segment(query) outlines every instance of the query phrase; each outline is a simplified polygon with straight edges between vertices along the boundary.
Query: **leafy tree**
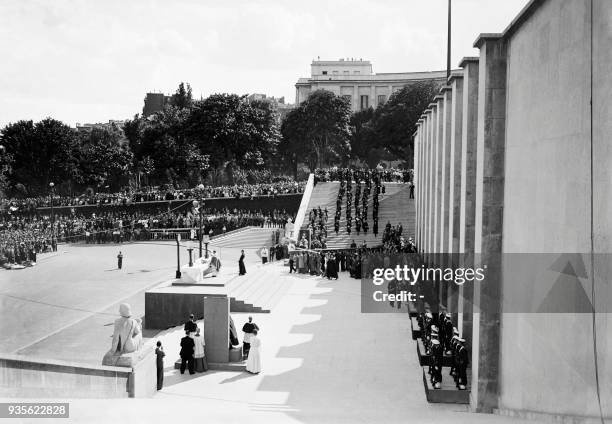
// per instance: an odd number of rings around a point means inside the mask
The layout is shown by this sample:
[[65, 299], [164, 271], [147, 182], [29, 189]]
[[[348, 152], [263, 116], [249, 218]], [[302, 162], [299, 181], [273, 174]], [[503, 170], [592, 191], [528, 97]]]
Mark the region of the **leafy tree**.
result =
[[12, 170], [9, 179], [11, 185], [22, 184], [29, 194], [47, 194], [49, 182], [64, 182], [68, 184], [81, 181], [80, 170], [78, 166], [78, 144], [76, 134], [73, 129], [59, 121], [47, 118], [35, 124], [31, 121], [20, 121], [8, 125], [2, 130], [0, 144], [5, 145], [6, 151], [12, 158]]
[[[282, 150], [298, 156], [300, 160], [306, 161], [311, 170], [332, 163], [345, 162], [350, 152], [349, 135], [350, 106], [347, 101], [331, 92], [324, 90], [317, 90], [311, 94], [309, 98], [288, 114], [286, 118], [289, 122], [285, 125], [283, 134], [284, 138]], [[305, 145], [303, 147], [297, 146], [301, 143]]]
[[186, 129], [188, 138], [198, 149], [200, 154], [208, 156], [211, 167], [218, 169], [224, 168], [229, 180], [233, 180], [233, 170], [236, 166], [245, 168], [260, 167], [265, 164], [265, 160], [276, 147], [279, 137], [274, 111], [268, 102], [247, 102], [246, 97], [233, 94], [215, 94], [202, 101], [196, 102], [191, 110], [189, 121]]
[[351, 158], [355, 159], [366, 160], [371, 156], [371, 151], [379, 146], [377, 137], [373, 128], [373, 121], [375, 114], [374, 110], [370, 107], [364, 110], [356, 112], [350, 117], [351, 136], [350, 140], [351, 146]]
[[86, 184], [94, 184], [98, 186], [110, 186], [117, 189], [128, 183], [128, 178], [133, 168], [133, 154], [130, 149], [129, 143], [120, 128], [114, 127], [109, 129], [103, 128], [93, 128], [91, 131], [80, 133], [80, 158], [79, 162], [83, 179]]
[[287, 114], [281, 125], [281, 141], [279, 145], [279, 152], [283, 158], [290, 163], [294, 174], [295, 179], [298, 175], [298, 166], [299, 162], [305, 162], [311, 170], [317, 167], [317, 159], [316, 155], [306, 142], [307, 136], [307, 122], [303, 108], [296, 108]]
[[174, 95], [170, 99], [170, 105], [180, 109], [187, 108], [192, 105], [192, 90], [189, 83], [185, 84], [186, 83], [181, 82]]
[[154, 171], [150, 174], [156, 182], [178, 185], [189, 182], [194, 171], [193, 165], [190, 161], [191, 153], [195, 148], [188, 140], [185, 135], [185, 126], [190, 114], [190, 109], [180, 109], [170, 106], [140, 122], [140, 136], [138, 142], [134, 144], [137, 161], [141, 161], [145, 158], [149, 158], [154, 164]]
[[433, 81], [429, 81], [408, 85], [392, 94], [388, 101], [376, 110], [372, 125], [377, 143], [398, 158], [408, 158], [409, 167], [412, 167], [413, 149], [413, 141], [412, 136], [416, 129], [416, 125], [421, 115], [439, 90], [440, 84]]

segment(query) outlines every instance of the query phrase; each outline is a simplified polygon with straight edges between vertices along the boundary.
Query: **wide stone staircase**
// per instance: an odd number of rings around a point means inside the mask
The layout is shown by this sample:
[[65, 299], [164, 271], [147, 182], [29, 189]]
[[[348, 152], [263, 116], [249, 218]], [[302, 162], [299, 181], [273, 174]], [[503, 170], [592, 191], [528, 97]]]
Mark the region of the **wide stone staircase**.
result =
[[[313, 189], [302, 228], [306, 228], [308, 221], [308, 215], [311, 210], [319, 207], [323, 210], [327, 207], [329, 219], [326, 225], [327, 233], [327, 247], [332, 249], [349, 248], [353, 239], [359, 245], [365, 240], [369, 248], [382, 244], [382, 234], [388, 221], [393, 225], [401, 223], [404, 229], [403, 234], [408, 237], [414, 236], [415, 228], [415, 206], [414, 199], [409, 199], [409, 185], [401, 183], [384, 183], [386, 193], [379, 195], [379, 222], [378, 237], [374, 236], [373, 231], [372, 206], [374, 189], [372, 189], [368, 200], [368, 221], [369, 229], [366, 235], [362, 230], [358, 236], [355, 226], [355, 213], [354, 209], [356, 184], [352, 183], [353, 201], [352, 209], [353, 223], [350, 236], [346, 228], [346, 193], [342, 200], [340, 230], [337, 236], [334, 230], [334, 218], [336, 211], [336, 203], [340, 182], [320, 182]], [[362, 182], [362, 191], [365, 186]]]
[[269, 247], [272, 242], [272, 235], [278, 228], [265, 228], [249, 226], [238, 229], [224, 235], [216, 236], [211, 239], [210, 244], [213, 247], [247, 249], [261, 249], [264, 245]]
[[226, 283], [227, 294], [230, 299], [230, 311], [236, 312], [270, 313], [292, 286], [284, 279], [278, 278], [280, 273], [286, 272], [288, 268], [284, 268], [283, 261], [279, 261], [253, 267], [247, 268], [247, 274], [243, 276], [236, 276]]

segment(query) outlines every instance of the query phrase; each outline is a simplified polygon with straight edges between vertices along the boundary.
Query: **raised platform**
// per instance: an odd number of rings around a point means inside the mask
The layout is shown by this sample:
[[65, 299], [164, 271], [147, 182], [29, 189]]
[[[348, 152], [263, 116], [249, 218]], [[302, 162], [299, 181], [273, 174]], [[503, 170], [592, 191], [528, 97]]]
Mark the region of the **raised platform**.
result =
[[426, 395], [427, 401], [431, 403], [444, 403], [465, 404], [469, 404], [471, 385], [470, 379], [471, 373], [469, 368], [467, 374], [468, 378], [468, 382], [466, 390], [460, 390], [457, 388], [453, 377], [443, 372], [441, 387], [440, 389], [435, 389], [431, 383], [428, 372], [427, 367], [423, 367], [422, 370], [424, 387]]

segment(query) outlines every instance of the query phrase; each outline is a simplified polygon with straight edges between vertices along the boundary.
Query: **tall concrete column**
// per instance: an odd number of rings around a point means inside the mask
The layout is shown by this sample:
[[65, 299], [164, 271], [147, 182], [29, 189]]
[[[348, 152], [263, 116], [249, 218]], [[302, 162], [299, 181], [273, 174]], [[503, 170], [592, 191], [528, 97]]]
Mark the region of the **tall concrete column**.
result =
[[440, 242], [441, 226], [441, 218], [442, 182], [443, 156], [443, 125], [444, 109], [443, 96], [437, 95], [434, 99], [436, 106], [435, 133], [435, 155], [434, 176], [435, 180], [434, 195], [434, 214], [433, 251], [436, 255], [437, 264], [441, 250]]
[[431, 103], [430, 107], [431, 111], [429, 115], [429, 160], [428, 158], [429, 166], [429, 183], [428, 216], [426, 217], [428, 221], [428, 245], [427, 247], [428, 259], [431, 260], [432, 256], [435, 252], [434, 244], [435, 228], [435, 222], [434, 218], [435, 210], [436, 170], [436, 131], [437, 105]]
[[475, 267], [486, 267], [485, 281], [474, 284], [474, 311], [472, 361], [472, 379], [471, 406], [473, 410], [481, 412], [490, 412], [498, 406], [499, 394], [500, 338], [501, 304], [502, 245], [504, 190], [505, 129], [506, 115], [506, 67], [507, 63], [506, 44], [501, 35], [485, 34], [479, 37], [475, 43], [475, 47], [480, 49], [479, 76], [476, 176], [475, 243]]
[[423, 216], [424, 228], [424, 243], [423, 248], [426, 261], [429, 257], [430, 241], [430, 223], [431, 210], [430, 206], [431, 196], [431, 147], [432, 149], [431, 140], [431, 132], [432, 112], [430, 108], [424, 113], [426, 114], [425, 121], [425, 128], [424, 141], [425, 145], [424, 158], [424, 212]]
[[[452, 74], [449, 81], [452, 90], [450, 144], [449, 212], [448, 228], [449, 227], [448, 239], [449, 253], [456, 255], [459, 251], [459, 227], [461, 203], [461, 168], [462, 134], [463, 102], [463, 74]], [[457, 265], [454, 261], [452, 265]]]
[[[461, 137], [461, 166], [460, 173], [461, 179], [459, 213], [459, 238], [458, 251], [460, 255], [460, 266], [467, 267], [474, 267], [474, 232], [475, 210], [476, 174], [476, 147], [478, 115], [478, 97], [479, 57], [465, 57], [460, 64], [463, 69], [463, 87]], [[467, 346], [472, 346], [473, 298], [473, 285], [462, 285], [459, 290], [458, 319], [458, 328], [462, 337], [466, 339]]]
[[[449, 166], [448, 225], [448, 237], [447, 242], [450, 266], [454, 268], [459, 266], [458, 256], [461, 180], [461, 143], [462, 139], [461, 135], [462, 123], [463, 78], [462, 74], [453, 73], [449, 79], [448, 83], [452, 91], [452, 95], [450, 108], [451, 112], [450, 121], [451, 119], [450, 138]], [[460, 288], [452, 283], [450, 287], [447, 307], [449, 311], [454, 314], [458, 312], [459, 292]], [[458, 326], [458, 318], [453, 320]]]
[[415, 178], [413, 182], [415, 185], [415, 208], [417, 216], [416, 243], [419, 248], [422, 244], [422, 214], [421, 210], [422, 204], [422, 177], [423, 165], [422, 161], [423, 143], [423, 119], [420, 118], [417, 125], [418, 127], [418, 141], [419, 145], [418, 154], [418, 169], [415, 173]]
[[423, 131], [423, 151], [421, 161], [423, 165], [421, 172], [421, 228], [422, 230], [421, 237], [422, 242], [418, 249], [421, 253], [425, 253], [425, 246], [427, 246], [426, 224], [427, 204], [427, 150], [428, 146], [427, 141], [427, 113], [423, 112], [422, 119], [423, 117], [423, 124], [421, 127]]
[[442, 172], [441, 215], [441, 238], [440, 243], [441, 249], [441, 253], [446, 254], [449, 252], [448, 234], [449, 230], [449, 226], [448, 221], [450, 212], [449, 208], [451, 157], [451, 132], [452, 100], [453, 96], [452, 91], [450, 86], [446, 86], [441, 89], [443, 100], [443, 122], [442, 141], [443, 145], [442, 154], [443, 158], [442, 163]]
[[421, 134], [421, 161], [420, 182], [417, 188], [419, 191], [419, 209], [421, 224], [420, 223], [421, 234], [420, 236], [421, 240], [418, 246], [419, 252], [423, 252], [425, 244], [425, 202], [426, 176], [426, 167], [425, 162], [427, 145], [426, 140], [426, 115], [422, 113], [420, 126]]
[[414, 197], [414, 201], [415, 205], [414, 212], [415, 223], [414, 228], [414, 237], [415, 243], [419, 243], [419, 210], [417, 206], [419, 197], [416, 188], [416, 184], [419, 178], [419, 170], [421, 169], [421, 165], [419, 162], [419, 152], [420, 148], [419, 135], [419, 126], [417, 123], [417, 129], [412, 136], [412, 143], [413, 147], [412, 152], [412, 183], [415, 184]]
[[375, 87], [373, 84], [370, 88], [370, 96], [369, 107], [370, 105], [373, 109], [374, 108], [378, 107], [377, 100], [375, 97]]
[[358, 85], [354, 85], [353, 90], [353, 111], [359, 111], [360, 109], [360, 101], [359, 94]]

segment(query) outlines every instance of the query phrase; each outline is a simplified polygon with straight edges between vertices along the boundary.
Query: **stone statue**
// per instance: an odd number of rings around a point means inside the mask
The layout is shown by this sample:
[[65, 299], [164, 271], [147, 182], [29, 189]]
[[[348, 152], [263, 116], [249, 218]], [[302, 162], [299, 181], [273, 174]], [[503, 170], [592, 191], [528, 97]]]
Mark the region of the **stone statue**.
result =
[[103, 365], [124, 366], [133, 366], [140, 358], [139, 351], [142, 347], [142, 333], [141, 320], [132, 317], [130, 305], [126, 303], [122, 303], [119, 308], [121, 317], [115, 320], [111, 348], [106, 354], [103, 359]]

